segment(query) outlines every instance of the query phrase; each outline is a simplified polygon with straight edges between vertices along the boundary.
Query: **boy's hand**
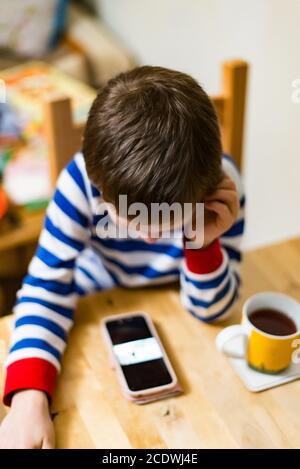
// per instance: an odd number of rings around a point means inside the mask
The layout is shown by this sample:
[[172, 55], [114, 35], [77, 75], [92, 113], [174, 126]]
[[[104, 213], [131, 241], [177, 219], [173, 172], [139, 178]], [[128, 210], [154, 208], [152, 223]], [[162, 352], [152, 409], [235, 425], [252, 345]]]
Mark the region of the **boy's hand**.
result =
[[225, 174], [222, 180], [214, 193], [212, 194], [204, 200], [205, 207], [204, 218], [204, 247], [206, 247], [223, 234], [234, 224], [237, 218], [239, 210], [239, 199], [235, 183]]
[[0, 427], [0, 449], [50, 449], [54, 448], [54, 427], [50, 416], [47, 396], [44, 392], [36, 390], [24, 390], [16, 393], [13, 397], [10, 411], [3, 420]]

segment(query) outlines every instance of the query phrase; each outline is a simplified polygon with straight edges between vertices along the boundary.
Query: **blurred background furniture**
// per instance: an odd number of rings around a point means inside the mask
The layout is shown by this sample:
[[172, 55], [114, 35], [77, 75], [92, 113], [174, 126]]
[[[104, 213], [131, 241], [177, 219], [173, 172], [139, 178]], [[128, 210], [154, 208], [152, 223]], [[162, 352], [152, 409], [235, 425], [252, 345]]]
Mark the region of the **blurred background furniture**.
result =
[[1, 11], [0, 58], [0, 70], [9, 67], [26, 62], [30, 59], [41, 59], [73, 77], [98, 88], [102, 86], [111, 77], [134, 66], [135, 60], [126, 48], [118, 41], [101, 20], [101, 16], [97, 16], [87, 9], [83, 1], [57, 0], [45, 0], [41, 2], [37, 0], [13, 0], [3, 5]]
[[[90, 10], [84, 6], [84, 2], [79, 2], [64, 0], [46, 0], [42, 2], [38, 0], [13, 0], [1, 6], [0, 63], [0, 71], [17, 65], [28, 64], [29, 59], [38, 59], [53, 65], [56, 69], [80, 81], [97, 88], [103, 86], [107, 80], [116, 74], [133, 67], [135, 62], [131, 55], [104, 25], [99, 16], [92, 15]], [[43, 221], [44, 215], [44, 209], [31, 211], [21, 207], [13, 207], [15, 220], [10, 229], [0, 230], [0, 316], [4, 312], [10, 312], [15, 300], [15, 294], [25, 273], [29, 262], [34, 252]], [[69, 142], [65, 139], [65, 149]], [[58, 172], [57, 167], [53, 172]]]
[[[49, 171], [48, 150], [49, 144], [46, 129], [44, 123], [46, 117], [44, 113], [43, 103], [48, 95], [55, 96], [62, 90], [72, 96], [72, 119], [76, 122], [85, 121], [87, 113], [96, 93], [94, 89], [60, 72], [54, 67], [39, 61], [33, 61], [0, 71], [0, 78], [6, 82], [8, 104], [0, 104], [2, 112], [2, 124], [11, 120], [10, 109], [14, 107], [18, 112], [12, 118], [19, 122], [23, 131], [14, 138], [9, 133], [11, 125], [2, 126], [0, 144], [2, 143], [0, 158], [2, 165], [1, 177], [3, 186], [10, 200], [10, 213], [0, 220], [0, 287], [6, 292], [2, 296], [4, 300], [1, 310], [9, 312], [15, 301], [15, 294], [25, 273], [29, 262], [34, 252], [44, 217], [44, 211], [53, 190], [49, 181]], [[62, 110], [55, 118], [54, 126], [63, 124], [62, 119], [64, 115]], [[69, 140], [64, 138], [64, 147], [67, 151]], [[81, 144], [77, 140], [78, 150]], [[74, 134], [70, 139], [73, 143]]]

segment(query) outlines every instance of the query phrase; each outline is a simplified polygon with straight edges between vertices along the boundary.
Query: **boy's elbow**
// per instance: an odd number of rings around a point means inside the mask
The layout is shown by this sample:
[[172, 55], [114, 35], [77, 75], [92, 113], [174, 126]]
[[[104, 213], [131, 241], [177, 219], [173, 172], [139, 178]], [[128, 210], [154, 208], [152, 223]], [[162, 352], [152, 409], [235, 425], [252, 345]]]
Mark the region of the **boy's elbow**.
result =
[[217, 295], [209, 302], [202, 301], [191, 297], [183, 293], [181, 295], [181, 300], [182, 304], [187, 311], [195, 317], [201, 321], [207, 323], [212, 323], [216, 322], [221, 321], [227, 318], [232, 314], [234, 305], [239, 296], [240, 287], [238, 283], [234, 281], [232, 283], [232, 288], [228, 292], [223, 298], [218, 297]]

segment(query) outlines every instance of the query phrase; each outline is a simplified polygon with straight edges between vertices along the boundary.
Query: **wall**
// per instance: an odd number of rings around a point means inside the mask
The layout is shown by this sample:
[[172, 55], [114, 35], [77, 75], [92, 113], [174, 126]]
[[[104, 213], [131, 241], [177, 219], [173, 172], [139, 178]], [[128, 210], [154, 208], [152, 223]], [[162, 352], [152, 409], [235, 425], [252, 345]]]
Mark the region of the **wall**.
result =
[[300, 234], [300, 105], [292, 102], [292, 81], [300, 76], [300, 0], [219, 0], [98, 0], [101, 15], [114, 32], [135, 55], [140, 63], [160, 65], [188, 72], [198, 79], [209, 93], [217, 93], [220, 85], [220, 63], [226, 59], [241, 57], [251, 63], [247, 117], [247, 130], [244, 155], [245, 161], [244, 171], [245, 185], [248, 197], [245, 248], [250, 248], [270, 243]]

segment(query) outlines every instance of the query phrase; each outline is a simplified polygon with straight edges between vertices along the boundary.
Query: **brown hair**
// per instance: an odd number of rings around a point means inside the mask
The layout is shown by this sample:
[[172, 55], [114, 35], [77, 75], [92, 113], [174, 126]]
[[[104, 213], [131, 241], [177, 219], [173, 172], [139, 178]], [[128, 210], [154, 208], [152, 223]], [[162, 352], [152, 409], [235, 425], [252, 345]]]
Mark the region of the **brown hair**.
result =
[[216, 114], [211, 102], [207, 95], [198, 83], [187, 74], [160, 67], [143, 66], [121, 74], [110, 80], [98, 94], [90, 110], [84, 135], [83, 150], [87, 171], [92, 183], [103, 192], [104, 198], [118, 207], [118, 196], [125, 193], [128, 197], [128, 203], [143, 202], [148, 206], [153, 202], [166, 202], [170, 204], [174, 202], [199, 202], [205, 195], [214, 190], [221, 177], [221, 158], [222, 150], [220, 132]]

